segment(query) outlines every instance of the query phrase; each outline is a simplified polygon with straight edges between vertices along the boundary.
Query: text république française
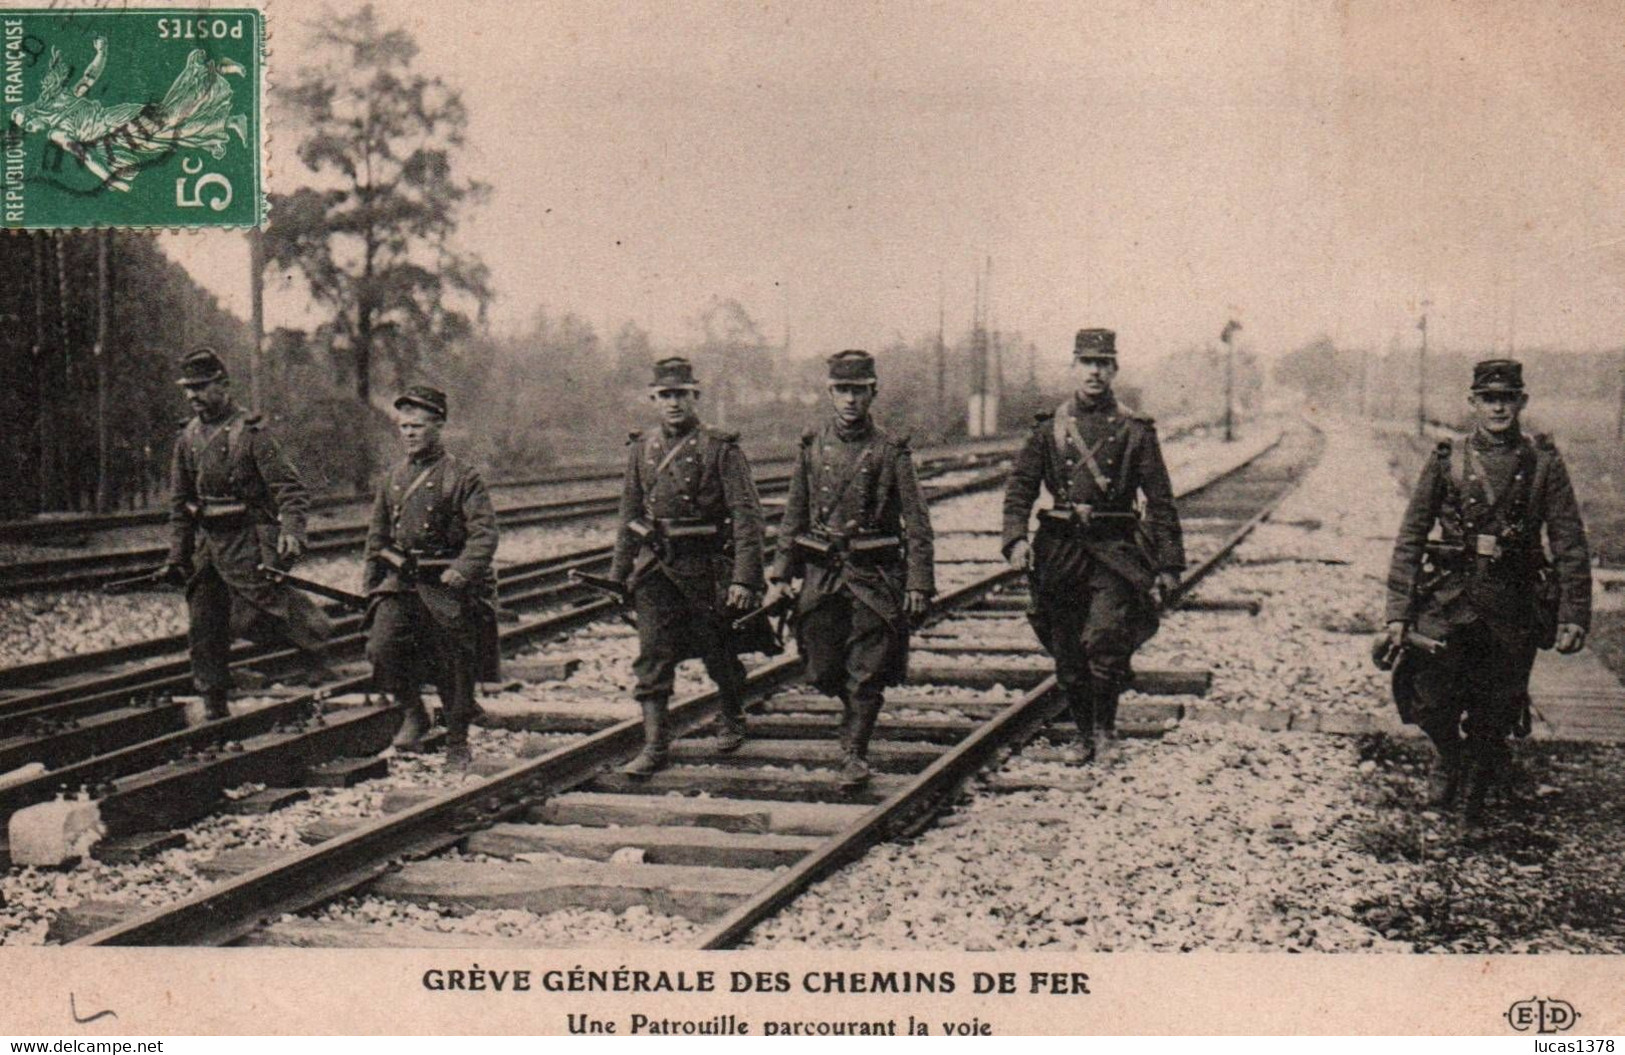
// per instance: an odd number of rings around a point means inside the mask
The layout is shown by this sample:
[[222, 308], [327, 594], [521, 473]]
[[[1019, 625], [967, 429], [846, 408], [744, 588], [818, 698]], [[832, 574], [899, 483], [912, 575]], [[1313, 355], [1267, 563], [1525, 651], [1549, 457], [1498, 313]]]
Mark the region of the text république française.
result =
[[988, 995], [1089, 995], [1088, 973], [1044, 971], [973, 971], [965, 978], [950, 970], [928, 971], [867, 971], [811, 970], [795, 975], [788, 971], [645, 970], [623, 967], [611, 970], [581, 968], [540, 970], [487, 968], [474, 964], [467, 968], [434, 968], [424, 971], [421, 985], [428, 991], [477, 992], [520, 992], [539, 991], [552, 994], [609, 993], [769, 993], [922, 995], [964, 993]]

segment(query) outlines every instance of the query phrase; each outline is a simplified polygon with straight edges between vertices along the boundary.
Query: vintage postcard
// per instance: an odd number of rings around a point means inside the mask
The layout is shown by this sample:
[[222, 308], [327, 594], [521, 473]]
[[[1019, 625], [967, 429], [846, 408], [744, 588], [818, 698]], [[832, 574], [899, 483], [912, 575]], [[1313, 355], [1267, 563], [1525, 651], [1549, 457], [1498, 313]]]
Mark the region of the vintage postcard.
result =
[[683, 3], [425, 0], [0, 4], [0, 912], [0, 1033], [58, 1040], [188, 1034], [788, 1036], [1274, 1034], [1477, 1034], [1569, 1043], [1625, 1029], [1625, 503], [1618, 485], [1625, 423], [1625, 201], [1616, 193], [1625, 66], [1617, 4], [1533, 2]]

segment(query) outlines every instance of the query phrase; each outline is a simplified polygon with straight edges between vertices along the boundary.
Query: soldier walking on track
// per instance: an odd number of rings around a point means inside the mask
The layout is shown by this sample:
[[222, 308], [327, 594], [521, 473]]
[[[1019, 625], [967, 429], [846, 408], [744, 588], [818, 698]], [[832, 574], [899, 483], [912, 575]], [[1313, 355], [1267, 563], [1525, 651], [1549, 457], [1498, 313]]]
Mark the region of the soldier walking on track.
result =
[[364, 591], [370, 599], [367, 655], [373, 666], [375, 683], [407, 711], [395, 745], [407, 749], [417, 746], [430, 726], [420, 687], [427, 679], [437, 686], [447, 727], [447, 764], [466, 767], [471, 760], [467, 739], [469, 724], [479, 711], [474, 696], [477, 680], [498, 680], [498, 657], [493, 559], [499, 543], [496, 517], [489, 493], [478, 471], [445, 451], [440, 436], [449, 411], [446, 394], [428, 386], [413, 386], [396, 399], [397, 424], [407, 455], [382, 481], [374, 505], [364, 557]]
[[330, 620], [305, 597], [266, 577], [259, 566], [284, 568], [305, 553], [309, 495], [298, 473], [258, 415], [251, 415], [234, 403], [225, 365], [212, 349], [202, 348], [181, 359], [179, 381], [195, 414], [178, 435], [172, 462], [169, 554], [159, 576], [172, 582], [185, 582], [194, 683], [203, 696], [207, 719], [228, 718], [229, 651], [234, 637], [287, 641], [300, 650], [315, 683], [332, 676], [321, 651], [332, 630]]
[[[1003, 552], [1013, 568], [1029, 570], [1033, 602], [1030, 617], [1041, 643], [1055, 657], [1057, 684], [1065, 695], [1081, 736], [1072, 759], [1082, 764], [1100, 756], [1115, 739], [1118, 700], [1131, 675], [1131, 655], [1157, 631], [1159, 604], [1176, 591], [1185, 562], [1180, 525], [1153, 420], [1116, 402], [1111, 386], [1118, 369], [1113, 330], [1087, 329], [1078, 331], [1073, 354], [1079, 389], [1052, 414], [1041, 414], [1009, 478], [1004, 502]], [[1053, 496], [1053, 508], [1041, 509], [1035, 543], [1027, 541], [1029, 514], [1043, 487]], [[1144, 497], [1143, 519], [1135, 508], [1137, 494]]]
[[849, 349], [829, 359], [829, 390], [834, 416], [824, 427], [804, 434], [795, 464], [768, 601], [789, 592], [791, 579], [802, 578], [796, 613], [797, 633], [811, 683], [822, 693], [842, 699], [842, 783], [853, 788], [868, 781], [867, 746], [884, 701], [884, 689], [905, 680], [910, 623], [924, 615], [934, 591], [933, 532], [906, 438], [893, 437], [873, 425], [869, 411], [878, 389], [874, 360], [867, 352]]
[[737, 751], [746, 732], [743, 702], [746, 672], [737, 655], [742, 652], [776, 650], [765, 621], [753, 637], [733, 632], [731, 619], [756, 606], [762, 591], [763, 517], [747, 460], [737, 444], [737, 435], [701, 425], [696, 413], [701, 391], [689, 361], [674, 357], [656, 362], [650, 390], [661, 420], [657, 431], [632, 432], [611, 578], [635, 601], [639, 642], [634, 696], [641, 705], [645, 734], [643, 751], [622, 770], [633, 777], [647, 777], [666, 764], [672, 734], [667, 713], [678, 664], [686, 658], [701, 658], [721, 697], [718, 751]]
[[[1440, 753], [1429, 798], [1433, 805], [1448, 805], [1466, 788], [1466, 816], [1481, 819], [1489, 786], [1511, 763], [1506, 737], [1529, 732], [1528, 681], [1537, 650], [1554, 647], [1565, 655], [1582, 649], [1589, 628], [1591, 582], [1586, 534], [1563, 459], [1546, 435], [1525, 436], [1518, 421], [1528, 401], [1518, 361], [1497, 358], [1476, 365], [1469, 398], [1475, 420], [1471, 433], [1461, 442], [1442, 441], [1425, 464], [1400, 526], [1391, 563], [1387, 595], [1387, 660], [1405, 657], [1395, 670], [1395, 695], [1403, 719], [1422, 726]], [[1410, 632], [1445, 642], [1438, 654], [1404, 653]], [[1549, 563], [1541, 541], [1542, 525], [1552, 558]], [[1443, 540], [1428, 541], [1435, 523]]]

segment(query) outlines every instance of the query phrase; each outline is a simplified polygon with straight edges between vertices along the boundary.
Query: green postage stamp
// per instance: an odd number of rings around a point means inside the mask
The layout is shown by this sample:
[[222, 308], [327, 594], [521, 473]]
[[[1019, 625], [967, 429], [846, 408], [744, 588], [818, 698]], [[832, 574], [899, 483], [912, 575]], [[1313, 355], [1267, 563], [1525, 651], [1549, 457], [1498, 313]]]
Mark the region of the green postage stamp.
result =
[[13, 229], [92, 228], [256, 227], [264, 214], [261, 91], [263, 14], [248, 8], [0, 8], [0, 134], [3, 138], [0, 226]]

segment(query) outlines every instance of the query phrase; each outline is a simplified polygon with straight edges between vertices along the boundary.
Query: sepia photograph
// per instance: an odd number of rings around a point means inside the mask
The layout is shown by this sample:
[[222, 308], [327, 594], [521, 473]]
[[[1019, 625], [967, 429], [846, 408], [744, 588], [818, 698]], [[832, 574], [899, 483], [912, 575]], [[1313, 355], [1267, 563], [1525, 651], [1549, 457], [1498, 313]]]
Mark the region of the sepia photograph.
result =
[[0, 1032], [18, 1035], [872, 1035], [1433, 1034], [1545, 1038], [1625, 1032], [1625, 195], [1625, 7], [1600, 0], [1121, 0], [1057, 1], [256, 0], [0, 2]]

